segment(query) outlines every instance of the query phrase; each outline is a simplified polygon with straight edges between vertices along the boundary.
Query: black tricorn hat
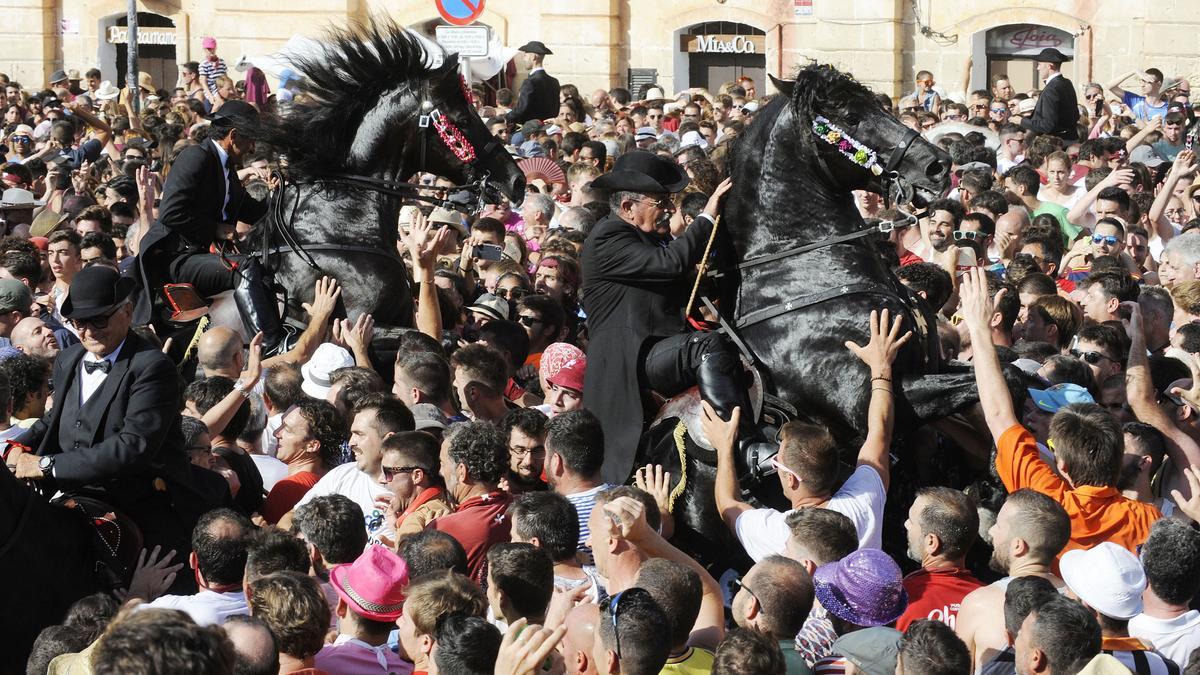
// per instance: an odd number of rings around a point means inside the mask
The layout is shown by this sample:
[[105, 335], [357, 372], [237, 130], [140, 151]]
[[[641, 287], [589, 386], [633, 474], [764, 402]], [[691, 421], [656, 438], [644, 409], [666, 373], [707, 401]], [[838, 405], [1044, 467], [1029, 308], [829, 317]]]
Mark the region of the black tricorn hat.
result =
[[1061, 63], [1071, 60], [1070, 58], [1055, 48], [1045, 48], [1033, 58], [1036, 62]]
[[67, 297], [62, 306], [62, 314], [65, 318], [82, 320], [104, 315], [112, 311], [130, 296], [137, 284], [133, 279], [121, 276], [115, 269], [101, 265], [93, 265], [78, 272], [72, 280]]
[[549, 49], [540, 41], [531, 41], [519, 48], [519, 51], [541, 55], [551, 55], [554, 53]]
[[224, 103], [216, 112], [209, 114], [208, 118], [214, 125], [232, 127], [236, 127], [256, 123], [259, 116], [258, 110], [244, 101], [235, 99]]
[[600, 189], [646, 193], [675, 193], [684, 189], [690, 183], [690, 178], [677, 162], [646, 151], [632, 151], [618, 157], [612, 172], [603, 175], [592, 182], [592, 187]]

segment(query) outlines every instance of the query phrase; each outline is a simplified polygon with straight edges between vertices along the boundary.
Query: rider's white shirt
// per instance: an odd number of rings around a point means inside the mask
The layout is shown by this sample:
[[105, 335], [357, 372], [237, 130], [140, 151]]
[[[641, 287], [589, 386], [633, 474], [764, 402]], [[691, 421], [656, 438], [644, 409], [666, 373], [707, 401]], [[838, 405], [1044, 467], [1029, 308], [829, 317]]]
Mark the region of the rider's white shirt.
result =
[[[854, 524], [858, 535], [860, 548], [881, 548], [881, 530], [886, 494], [881, 478], [876, 470], [869, 466], [859, 466], [827, 504], [827, 508], [847, 516]], [[735, 525], [736, 535], [750, 557], [757, 562], [771, 555], [784, 555], [790, 530], [786, 523], [786, 517], [791, 511], [782, 512], [767, 508], [745, 511], [738, 517]]]

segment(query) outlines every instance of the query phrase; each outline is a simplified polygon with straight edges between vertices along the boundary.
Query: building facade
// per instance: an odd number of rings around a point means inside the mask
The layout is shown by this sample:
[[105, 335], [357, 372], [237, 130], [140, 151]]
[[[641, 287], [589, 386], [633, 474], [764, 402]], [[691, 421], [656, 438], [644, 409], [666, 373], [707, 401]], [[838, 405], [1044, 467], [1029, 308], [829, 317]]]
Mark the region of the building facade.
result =
[[[1036, 72], [1029, 56], [1050, 45], [1075, 57], [1063, 70], [1074, 82], [1105, 81], [1134, 69], [1155, 66], [1169, 75], [1200, 79], [1200, 0], [675, 0], [668, 2], [629, 0], [489, 0], [478, 22], [491, 28], [499, 42], [513, 47], [533, 39], [543, 40], [555, 53], [545, 64], [561, 81], [576, 83], [582, 91], [655, 82], [669, 92], [700, 86], [713, 88], [743, 73], [757, 80], [760, 94], [772, 91], [764, 76], [786, 77], [797, 65], [813, 59], [843, 67], [877, 90], [897, 97], [911, 91], [916, 70], [933, 71], [939, 90], [952, 94], [986, 86], [991, 74], [1007, 72], [1018, 91], [1036, 86]], [[293, 0], [283, 3], [248, 0], [139, 0], [141, 70], [151, 73], [158, 87], [174, 86], [178, 64], [202, 58], [201, 37], [216, 36], [221, 55], [232, 64], [241, 54], [270, 54], [295, 34], [316, 35], [327, 25], [388, 14], [399, 23], [429, 32], [439, 21], [433, 0]], [[55, 69], [100, 67], [105, 79], [122, 82], [127, 38], [124, 0], [10, 0], [0, 53], [0, 70], [33, 88]]]

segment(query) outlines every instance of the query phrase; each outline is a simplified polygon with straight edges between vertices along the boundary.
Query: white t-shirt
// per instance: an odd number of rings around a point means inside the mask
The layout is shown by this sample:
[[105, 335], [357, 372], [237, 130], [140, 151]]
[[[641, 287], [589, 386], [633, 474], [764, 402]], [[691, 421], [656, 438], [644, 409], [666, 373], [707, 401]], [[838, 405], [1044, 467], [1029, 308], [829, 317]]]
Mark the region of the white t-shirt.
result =
[[[854, 524], [858, 535], [860, 548], [881, 548], [881, 529], [886, 493], [880, 475], [874, 468], [864, 465], [857, 468], [830, 500], [825, 507], [847, 516]], [[785, 519], [791, 511], [781, 512], [767, 507], [743, 512], [736, 520], [734, 532], [750, 557], [757, 562], [771, 555], [784, 555], [786, 543], [791, 533]]]
[[1150, 642], [1158, 652], [1175, 662], [1181, 669], [1186, 667], [1193, 651], [1200, 647], [1200, 611], [1191, 610], [1173, 619], [1160, 619], [1141, 614], [1129, 621], [1129, 635]]
[[269, 492], [279, 480], [285, 478], [288, 474], [288, 468], [285, 463], [271, 456], [256, 454], [249, 455], [255, 464], [262, 478], [265, 492]]
[[388, 490], [377, 483], [374, 479], [358, 469], [354, 462], [347, 462], [329, 471], [297, 502], [296, 507], [303, 505], [320, 496], [335, 494], [343, 495], [355, 502], [362, 508], [365, 519], [364, 524], [369, 534], [376, 534], [382, 525], [383, 513], [374, 506], [376, 498], [389, 494]]
[[180, 610], [188, 614], [197, 624], [202, 626], [222, 624], [229, 616], [249, 614], [247, 602], [241, 590], [224, 593], [219, 593], [204, 589], [193, 595], [166, 595], [158, 598], [145, 606], [155, 608]]

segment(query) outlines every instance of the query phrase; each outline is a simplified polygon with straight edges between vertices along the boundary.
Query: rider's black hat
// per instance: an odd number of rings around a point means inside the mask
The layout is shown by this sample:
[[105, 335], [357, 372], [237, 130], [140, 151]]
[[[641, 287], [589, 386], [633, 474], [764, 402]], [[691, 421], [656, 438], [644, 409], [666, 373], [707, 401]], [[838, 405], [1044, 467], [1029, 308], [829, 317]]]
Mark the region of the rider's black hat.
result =
[[553, 52], [549, 49], [540, 41], [531, 41], [519, 48], [519, 51], [529, 53], [536, 54], [544, 56], [553, 54]]
[[612, 171], [599, 177], [592, 182], [592, 187], [600, 189], [646, 193], [674, 193], [683, 190], [690, 182], [689, 177], [676, 161], [645, 151], [633, 151], [621, 155], [617, 160]]
[[1055, 48], [1045, 48], [1035, 56], [1034, 60], [1038, 62], [1055, 63], [1062, 63], [1071, 60], [1070, 58]]
[[257, 122], [259, 114], [257, 109], [245, 101], [237, 100], [226, 101], [215, 113], [209, 114], [208, 118], [215, 126], [240, 127]]

